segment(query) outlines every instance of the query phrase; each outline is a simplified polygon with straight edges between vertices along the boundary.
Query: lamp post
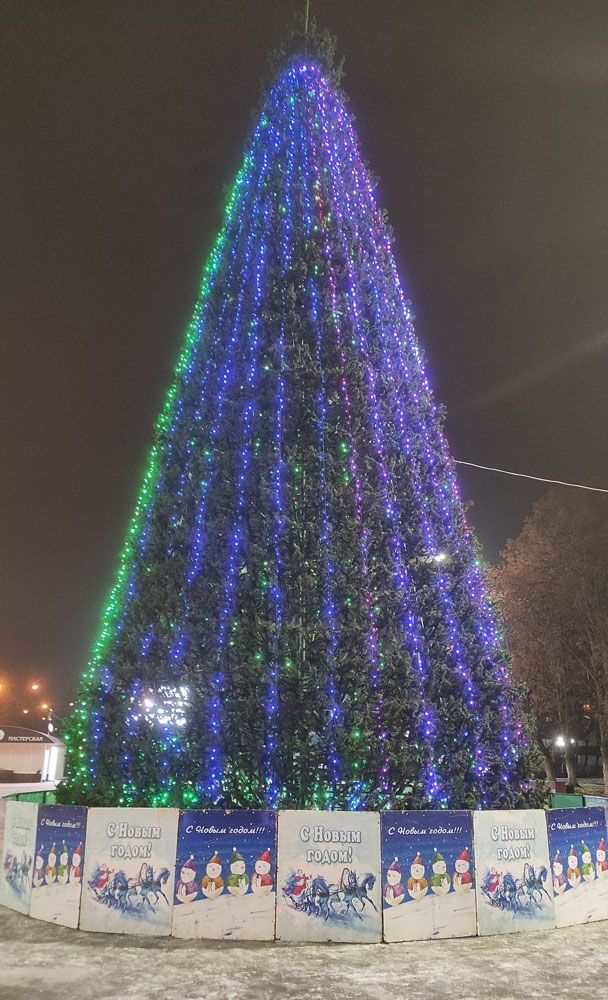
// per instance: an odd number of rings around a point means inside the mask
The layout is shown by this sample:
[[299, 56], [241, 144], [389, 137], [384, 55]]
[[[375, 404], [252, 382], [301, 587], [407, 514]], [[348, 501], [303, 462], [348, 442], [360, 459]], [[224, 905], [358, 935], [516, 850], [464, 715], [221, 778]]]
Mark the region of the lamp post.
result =
[[47, 731], [51, 736], [55, 730], [55, 722], [63, 723], [64, 719], [56, 714], [53, 708], [48, 706], [48, 714], [45, 718], [43, 715], [43, 720], [47, 720]]

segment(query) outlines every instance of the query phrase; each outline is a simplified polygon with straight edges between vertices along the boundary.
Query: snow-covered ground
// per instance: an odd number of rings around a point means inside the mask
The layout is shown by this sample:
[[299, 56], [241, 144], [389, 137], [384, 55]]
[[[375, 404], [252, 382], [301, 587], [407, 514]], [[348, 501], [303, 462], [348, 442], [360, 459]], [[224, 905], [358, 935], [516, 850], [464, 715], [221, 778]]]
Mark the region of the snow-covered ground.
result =
[[605, 1000], [608, 977], [608, 923], [604, 922], [532, 934], [386, 945], [306, 945], [186, 941], [84, 933], [37, 921], [0, 907], [0, 997], [4, 1000], [405, 1000], [513, 1000], [522, 996], [529, 1000]]

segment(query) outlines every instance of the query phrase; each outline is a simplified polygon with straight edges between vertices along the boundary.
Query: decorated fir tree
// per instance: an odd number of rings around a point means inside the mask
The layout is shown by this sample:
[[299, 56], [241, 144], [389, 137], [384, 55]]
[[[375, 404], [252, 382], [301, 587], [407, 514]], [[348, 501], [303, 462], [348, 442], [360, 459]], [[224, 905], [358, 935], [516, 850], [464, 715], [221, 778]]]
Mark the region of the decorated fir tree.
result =
[[62, 799], [105, 804], [361, 808], [508, 806], [527, 801], [530, 763], [523, 718], [506, 666], [502, 642], [485, 587], [475, 539], [467, 526], [452, 465], [394, 262], [388, 228], [377, 206], [333, 65], [332, 43], [312, 36], [284, 52], [254, 128], [226, 207], [225, 221], [205, 270], [199, 298], [163, 412], [100, 632], [68, 732], [69, 775]]

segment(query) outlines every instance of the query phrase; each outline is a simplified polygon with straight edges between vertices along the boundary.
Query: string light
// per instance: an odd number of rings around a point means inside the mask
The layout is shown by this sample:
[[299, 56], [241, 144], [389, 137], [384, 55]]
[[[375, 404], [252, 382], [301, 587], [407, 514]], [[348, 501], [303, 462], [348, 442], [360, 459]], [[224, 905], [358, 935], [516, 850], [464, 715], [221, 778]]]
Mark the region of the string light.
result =
[[[290, 801], [289, 763], [282, 759], [283, 690], [308, 659], [290, 648], [290, 629], [306, 607], [322, 625], [322, 637], [311, 643], [318, 688], [309, 746], [323, 749], [318, 774], [304, 775], [306, 804], [324, 808], [392, 806], [401, 750], [387, 721], [387, 688], [396, 681], [408, 690], [401, 730], [413, 742], [421, 773], [411, 775], [412, 795], [421, 805], [451, 806], [455, 780], [471, 801], [491, 805], [496, 799], [496, 769], [509, 782], [525, 743], [502, 652], [502, 642], [460, 498], [455, 474], [396, 269], [388, 232], [376, 204], [348, 113], [316, 61], [291, 59], [271, 89], [229, 197], [224, 225], [205, 269], [198, 300], [167, 398], [99, 633], [68, 735], [70, 780], [87, 794], [101, 774], [110, 781], [107, 796], [121, 803], [232, 805], [263, 804], [274, 808]], [[241, 691], [233, 673], [251, 669], [259, 679], [259, 752], [247, 759], [229, 744]], [[309, 502], [317, 549], [306, 595], [297, 595], [293, 519], [304, 518]], [[290, 397], [294, 344], [311, 353], [306, 384], [299, 386], [310, 427], [294, 427], [298, 415]], [[353, 688], [342, 686], [352, 622], [366, 638]], [[105, 760], [109, 720], [121, 718], [118, 765], [114, 772]], [[460, 729], [442, 713], [438, 678], [444, 678], [459, 706]], [[337, 565], [343, 533], [356, 544], [347, 567]], [[465, 777], [455, 774], [452, 757], [471, 760]], [[295, 302], [304, 308], [294, 329]], [[392, 608], [381, 607], [388, 588]]]
[[[500, 661], [501, 647], [499, 635], [464, 515], [453, 467], [441, 428], [438, 414], [423, 367], [420, 351], [414, 334], [409, 307], [403, 296], [387, 231], [373, 199], [370, 181], [360, 160], [352, 128], [343, 108], [338, 108], [341, 123], [348, 137], [352, 156], [358, 160], [358, 170], [354, 172], [355, 188], [364, 197], [367, 217], [375, 221], [376, 239], [373, 243], [373, 251], [377, 258], [379, 246], [384, 250], [384, 259], [391, 273], [394, 290], [390, 324], [385, 328], [395, 345], [396, 358], [414, 403], [418, 429], [428, 442], [421, 455], [429, 473], [433, 491], [438, 498], [443, 517], [443, 528], [455, 551], [468, 565], [465, 580], [471, 602], [477, 609], [476, 630], [484, 652], [488, 658], [500, 691], [507, 679], [504, 663]], [[504, 763], [516, 761], [521, 751], [521, 723], [519, 719], [510, 720], [508, 701], [498, 692], [497, 699], [503, 727], [500, 733], [500, 753]], [[476, 772], [480, 780], [489, 768], [482, 760], [482, 749], [476, 732]], [[413, 367], [408, 366], [407, 356], [396, 336], [396, 329], [403, 329]], [[426, 544], [433, 551], [434, 538], [425, 524]], [[438, 576], [437, 583], [444, 590], [446, 581]], [[437, 465], [436, 450], [441, 457], [441, 468]], [[412, 466], [414, 485], [417, 479], [416, 468]], [[425, 505], [424, 494], [419, 493], [419, 502]], [[383, 271], [378, 266], [377, 273], [382, 278]], [[487, 804], [486, 796], [482, 793], [482, 803]], [[416, 378], [421, 386], [416, 392]], [[381, 287], [386, 287], [386, 281], [381, 281]]]
[[[445, 805], [448, 799], [440, 793], [440, 781], [433, 761], [434, 751], [433, 745], [435, 726], [433, 713], [425, 703], [424, 682], [427, 670], [422, 651], [423, 645], [414, 609], [414, 597], [405, 564], [407, 559], [398, 530], [400, 512], [396, 490], [387, 466], [382, 422], [380, 418], [376, 373], [370, 361], [367, 340], [361, 318], [352, 255], [348, 249], [347, 232], [359, 238], [358, 225], [350, 203], [350, 196], [345, 181], [343, 151], [335, 141], [340, 138], [333, 129], [331, 143], [329, 136], [331, 121], [326, 104], [327, 85], [321, 77], [319, 93], [313, 92], [321, 110], [326, 151], [333, 185], [332, 202], [336, 207], [337, 227], [349, 274], [349, 303], [358, 345], [364, 358], [368, 395], [368, 412], [371, 417], [371, 428], [376, 453], [380, 467], [380, 485], [383, 493], [385, 514], [390, 526], [390, 545], [396, 583], [402, 596], [402, 610], [407, 649], [418, 669], [420, 681], [418, 692], [422, 711], [423, 727], [420, 735], [428, 751], [426, 782], [426, 793], [430, 802]], [[384, 805], [390, 796], [390, 785], [386, 755], [382, 700], [377, 703], [377, 730], [381, 761], [380, 779]], [[372, 685], [378, 690], [378, 675], [372, 676]], [[377, 282], [370, 282], [374, 290], [375, 300], [377, 304]], [[382, 317], [377, 309], [377, 318], [382, 322]]]

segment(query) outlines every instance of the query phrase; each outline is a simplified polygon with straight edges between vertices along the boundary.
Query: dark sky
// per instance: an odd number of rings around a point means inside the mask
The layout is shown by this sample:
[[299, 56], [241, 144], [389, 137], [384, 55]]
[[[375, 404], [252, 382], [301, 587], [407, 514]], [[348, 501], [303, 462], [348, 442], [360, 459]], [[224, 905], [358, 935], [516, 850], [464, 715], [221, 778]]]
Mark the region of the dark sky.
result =
[[[0, 6], [1, 248], [0, 681], [12, 673], [16, 690], [36, 678], [53, 699], [74, 694], [114, 572], [159, 410], [192, 308], [204, 259], [221, 222], [225, 186], [238, 169], [252, 105], [257, 99], [268, 52], [281, 40], [292, 4], [286, 0], [102, 0], [4, 0]], [[447, 431], [455, 457], [556, 478], [608, 486], [607, 163], [607, 77], [608, 7], [602, 2], [547, 0], [312, 0], [312, 10], [339, 37], [363, 152], [380, 179], [377, 193], [395, 228], [398, 259], [437, 396], [448, 408]], [[461, 471], [463, 495], [475, 503], [471, 518], [491, 560], [514, 532], [544, 487], [484, 472]]]

